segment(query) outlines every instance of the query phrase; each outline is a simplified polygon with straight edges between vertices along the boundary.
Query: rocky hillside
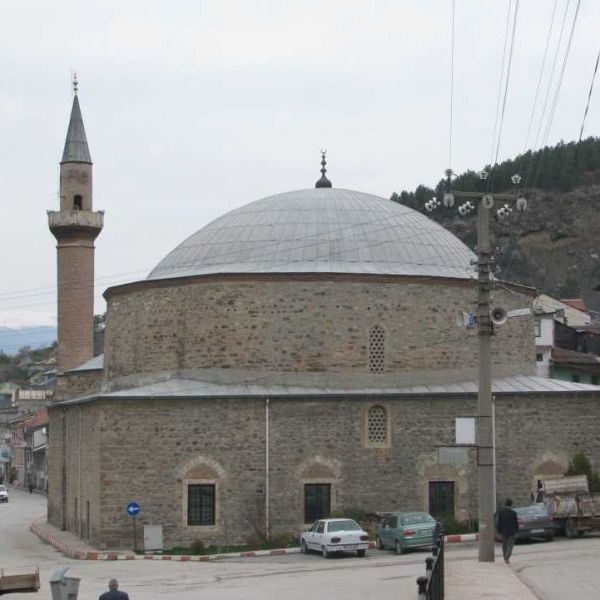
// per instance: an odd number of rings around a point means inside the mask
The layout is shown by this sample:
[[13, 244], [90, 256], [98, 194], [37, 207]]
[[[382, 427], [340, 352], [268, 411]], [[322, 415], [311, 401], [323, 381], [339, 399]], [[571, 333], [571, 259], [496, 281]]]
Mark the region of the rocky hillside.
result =
[[[530, 171], [538, 172], [538, 178], [529, 178], [536, 186], [522, 190], [529, 200], [528, 210], [522, 214], [514, 211], [508, 221], [492, 221], [493, 244], [499, 249], [496, 253], [496, 261], [500, 268], [499, 278], [536, 287], [541, 291], [558, 298], [583, 297], [589, 309], [600, 311], [600, 139], [591, 138], [580, 144], [565, 144], [545, 149], [541, 163], [539, 153], [521, 156], [497, 166], [495, 181], [509, 181], [509, 173], [517, 173], [527, 165], [527, 156], [534, 161]], [[446, 227], [473, 248], [476, 238], [474, 213], [466, 217], [458, 217], [456, 206], [452, 209], [442, 208], [433, 213], [426, 213]], [[421, 186], [415, 191], [392, 195], [392, 199], [424, 212], [423, 203], [434, 195], [442, 199], [446, 184], [441, 181], [435, 189]], [[453, 189], [474, 190], [480, 184], [476, 174], [471, 171], [456, 178], [452, 185]], [[493, 191], [512, 191], [510, 187], [495, 185]]]

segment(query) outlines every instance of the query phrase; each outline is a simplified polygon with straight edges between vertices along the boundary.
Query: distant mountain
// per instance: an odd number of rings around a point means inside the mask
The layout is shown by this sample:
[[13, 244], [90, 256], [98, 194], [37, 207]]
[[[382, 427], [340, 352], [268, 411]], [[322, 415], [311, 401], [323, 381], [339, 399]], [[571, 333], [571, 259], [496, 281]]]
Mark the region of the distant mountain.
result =
[[0, 326], [0, 350], [6, 354], [13, 355], [17, 353], [19, 349], [25, 346], [29, 346], [33, 349], [47, 347], [53, 344], [56, 340], [57, 335], [55, 326], [47, 326], [20, 327], [10, 327]]

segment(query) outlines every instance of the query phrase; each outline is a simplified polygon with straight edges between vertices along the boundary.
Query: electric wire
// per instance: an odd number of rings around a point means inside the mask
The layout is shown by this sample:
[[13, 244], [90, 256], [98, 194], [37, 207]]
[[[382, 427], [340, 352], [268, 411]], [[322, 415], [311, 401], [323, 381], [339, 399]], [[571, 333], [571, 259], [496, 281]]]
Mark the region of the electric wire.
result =
[[453, 115], [454, 93], [454, 64], [455, 42], [455, 0], [452, 0], [451, 27], [451, 49], [450, 72], [450, 98], [449, 133], [449, 151], [448, 168], [450, 172], [452, 168], [453, 133]]
[[540, 157], [532, 187], [535, 187], [539, 178], [545, 155], [545, 151], [547, 147], [548, 138], [550, 133], [555, 112], [559, 97], [569, 55], [579, 12], [581, 0], [578, 0], [575, 11], [566, 48], [553, 100], [544, 135], [542, 152]]
[[[344, 234], [343, 239], [348, 240], [355, 236], [347, 234], [357, 227], [384, 225], [383, 227], [373, 229], [368, 234], [381, 233], [398, 229], [395, 224], [390, 224], [389, 220], [386, 215], [382, 215], [370, 221], [346, 225], [338, 228], [334, 228], [327, 232], [329, 235]], [[286, 251], [295, 251], [313, 247], [322, 235], [321, 231], [307, 236], [293, 237], [286, 239], [286, 243], [296, 243], [300, 245], [287, 245]], [[56, 293], [57, 289], [55, 285], [53, 288], [44, 287], [39, 289], [50, 291], [37, 294], [23, 294], [19, 296], [3, 297], [0, 293], [0, 301], [11, 301], [20, 298], [28, 298], [38, 295], [43, 296]], [[241, 253], [238, 248], [209, 257], [213, 261], [236, 257]], [[103, 280], [120, 278], [129, 274], [147, 273], [152, 267], [146, 269], [102, 277]], [[278, 246], [280, 242], [277, 240], [255, 246], [252, 250], [267, 250]], [[358, 247], [352, 249], [363, 249], [388, 243], [395, 240], [378, 239], [369, 243], [365, 246]], [[423, 231], [416, 231], [414, 234], [402, 237], [403, 242], [423, 237]], [[16, 305], [8, 307], [1, 307], [0, 310], [4, 310], [36, 306], [36, 304]], [[179, 263], [177, 267], [193, 267], [196, 263], [196, 259], [191, 261]], [[69, 290], [89, 290], [90, 284], [80, 286], [71, 286]], [[463, 254], [462, 250], [445, 252], [446, 257], [455, 254]], [[185, 249], [201, 246], [204, 242], [186, 245]], [[344, 250], [333, 251], [329, 256], [335, 256]], [[422, 264], [407, 261], [406, 264]], [[360, 235], [363, 231], [358, 231], [356, 235]], [[52, 303], [42, 303], [41, 305], [47, 305]], [[36, 288], [28, 290], [22, 292], [32, 291]], [[249, 269], [254, 268], [249, 265]], [[95, 279], [96, 283], [100, 279]]]
[[539, 141], [544, 122], [546, 118], [547, 107], [553, 83], [555, 70], [560, 52], [563, 35], [566, 23], [566, 20], [571, 0], [567, 0], [563, 14], [557, 42], [555, 47], [553, 60], [551, 69], [545, 94], [544, 101], [540, 115], [535, 138], [531, 154], [523, 187], [523, 189], [529, 189], [534, 187], [531, 185], [534, 163], [534, 153], [539, 149]]
[[502, 93], [502, 86], [504, 79], [507, 46], [508, 44], [508, 37], [510, 26], [510, 17], [512, 6], [512, 0], [509, 0], [508, 8], [506, 18], [504, 42], [502, 56], [502, 60], [498, 85], [498, 90], [496, 104], [496, 110], [492, 141], [492, 145], [490, 157], [490, 164], [493, 164], [494, 149], [496, 144], [496, 137], [497, 133], [501, 99]]
[[590, 105], [595, 79], [599, 64], [600, 60], [600, 48], [596, 60], [591, 82], [590, 87], [588, 94], [587, 101], [584, 113], [580, 131], [579, 140], [577, 141], [581, 142], [583, 134], [586, 119]]
[[527, 150], [530, 136], [533, 123], [534, 122], [538, 99], [545, 68], [551, 37], [552, 31], [554, 24], [558, 0], [555, 0], [552, 12], [550, 23], [546, 37], [545, 49], [544, 50], [542, 62], [538, 79], [531, 113], [525, 138], [523, 149], [523, 155]]
[[497, 164], [500, 146], [505, 113], [510, 80], [514, 45], [516, 34], [516, 29], [518, 17], [519, 4], [519, 0], [516, 0], [514, 11], [511, 36], [510, 41], [510, 47], [508, 55], [508, 63], [506, 73], [503, 97], [502, 102], [498, 127], [495, 152], [492, 163], [492, 171], [488, 179], [488, 192], [493, 189], [493, 185], [495, 174], [495, 167]]

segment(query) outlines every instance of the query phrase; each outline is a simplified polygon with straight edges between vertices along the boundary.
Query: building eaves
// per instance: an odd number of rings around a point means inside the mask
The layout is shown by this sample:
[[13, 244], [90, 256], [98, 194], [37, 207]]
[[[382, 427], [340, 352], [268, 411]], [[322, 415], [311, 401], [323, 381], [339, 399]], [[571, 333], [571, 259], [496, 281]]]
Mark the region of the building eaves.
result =
[[[474, 396], [478, 393], [477, 382], [469, 381], [444, 385], [424, 385], [404, 387], [387, 387], [377, 388], [371, 387], [335, 388], [274, 385], [261, 384], [217, 383], [181, 378], [174, 378], [169, 380], [133, 388], [105, 393], [96, 393], [64, 401], [58, 405], [67, 405], [91, 402], [95, 400], [177, 399], [276, 398], [280, 399], [313, 398], [395, 397], [399, 398], [430, 397], [455, 397]], [[600, 393], [600, 387], [596, 386], [540, 377], [520, 375], [493, 380], [492, 393], [500, 395], [587, 393]]]

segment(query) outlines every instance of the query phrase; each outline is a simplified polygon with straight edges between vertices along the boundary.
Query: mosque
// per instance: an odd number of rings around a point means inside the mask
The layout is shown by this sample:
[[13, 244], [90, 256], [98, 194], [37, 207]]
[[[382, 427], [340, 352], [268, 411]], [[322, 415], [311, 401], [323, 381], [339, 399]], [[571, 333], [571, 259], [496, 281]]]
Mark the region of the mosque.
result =
[[[104, 355], [92, 357], [94, 242], [104, 225], [104, 214], [93, 209], [92, 163], [76, 89], [61, 165], [61, 210], [48, 212], [49, 226], [58, 243], [59, 401], [49, 408], [49, 522], [105, 550], [132, 546], [130, 518], [124, 509], [131, 500], [140, 503], [139, 525], [162, 525], [165, 547], [184, 546], [200, 539], [205, 545], [242, 543], [254, 537], [296, 532], [316, 518], [351, 510], [420, 509], [461, 521], [476, 517], [477, 450], [473, 438], [477, 392], [477, 340], [475, 330], [457, 321], [457, 315], [474, 310], [474, 253], [455, 236], [419, 212], [375, 195], [335, 187], [327, 175], [324, 155], [317, 185], [253, 201], [212, 221], [167, 254], [143, 280], [108, 288]], [[600, 457], [600, 392], [598, 387], [536, 377], [533, 313], [514, 318], [495, 331], [492, 354], [496, 424], [497, 498], [512, 496], [518, 504], [527, 502], [536, 477], [563, 473], [574, 451], [584, 449], [593, 457]], [[509, 310], [531, 308], [535, 290], [507, 282], [496, 282], [493, 303]]]

